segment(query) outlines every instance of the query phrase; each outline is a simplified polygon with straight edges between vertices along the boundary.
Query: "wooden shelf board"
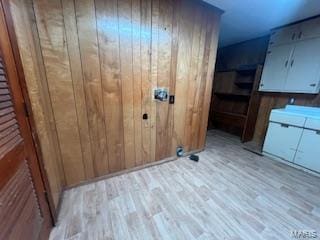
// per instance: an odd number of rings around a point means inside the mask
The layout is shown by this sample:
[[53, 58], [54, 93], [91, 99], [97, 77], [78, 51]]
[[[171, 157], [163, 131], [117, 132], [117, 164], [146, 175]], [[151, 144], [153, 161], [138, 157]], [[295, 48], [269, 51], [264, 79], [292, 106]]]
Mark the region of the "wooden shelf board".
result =
[[253, 85], [254, 82], [252, 81], [235, 81], [234, 84], [239, 85]]
[[243, 97], [250, 98], [251, 94], [247, 93], [249, 94], [241, 93], [228, 93], [216, 92], [213, 94], [224, 96], [234, 96]]
[[243, 114], [234, 113], [230, 112], [222, 112], [214, 111], [213, 115], [214, 119], [214, 121], [226, 123], [231, 125], [243, 128], [245, 124], [247, 116]]
[[237, 68], [231, 69], [223, 69], [219, 71], [216, 72], [237, 72], [241, 74], [253, 73], [256, 72], [257, 68], [257, 67], [256, 63], [255, 65], [247, 65], [241, 66]]

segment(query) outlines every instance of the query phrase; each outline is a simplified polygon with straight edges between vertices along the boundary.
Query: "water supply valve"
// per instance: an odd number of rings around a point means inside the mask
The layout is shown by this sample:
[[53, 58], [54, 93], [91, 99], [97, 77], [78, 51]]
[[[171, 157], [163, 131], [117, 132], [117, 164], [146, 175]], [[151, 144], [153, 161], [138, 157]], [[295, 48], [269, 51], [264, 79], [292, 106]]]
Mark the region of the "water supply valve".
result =
[[159, 101], [163, 102], [167, 101], [169, 97], [168, 90], [169, 89], [163, 88], [158, 88], [154, 90], [154, 99]]

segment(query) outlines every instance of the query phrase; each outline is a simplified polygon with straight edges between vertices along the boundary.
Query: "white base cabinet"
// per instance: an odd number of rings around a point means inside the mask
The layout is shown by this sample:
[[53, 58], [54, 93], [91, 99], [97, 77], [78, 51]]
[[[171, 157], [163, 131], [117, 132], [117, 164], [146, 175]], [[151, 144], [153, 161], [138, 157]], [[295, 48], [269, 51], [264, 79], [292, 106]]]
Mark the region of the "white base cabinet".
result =
[[297, 149], [299, 143], [299, 139], [302, 133], [303, 129], [296, 127], [278, 123], [270, 122], [264, 145], [264, 152], [274, 155], [280, 158], [288, 161], [293, 162]]
[[297, 152], [296, 154], [294, 163], [307, 168], [315, 171], [320, 172], [320, 131], [305, 129], [304, 128]]
[[320, 108], [316, 108], [295, 106], [289, 106], [284, 109], [278, 109], [272, 110], [269, 120], [269, 124], [263, 148], [263, 153], [276, 159], [284, 160], [303, 167], [320, 173]]

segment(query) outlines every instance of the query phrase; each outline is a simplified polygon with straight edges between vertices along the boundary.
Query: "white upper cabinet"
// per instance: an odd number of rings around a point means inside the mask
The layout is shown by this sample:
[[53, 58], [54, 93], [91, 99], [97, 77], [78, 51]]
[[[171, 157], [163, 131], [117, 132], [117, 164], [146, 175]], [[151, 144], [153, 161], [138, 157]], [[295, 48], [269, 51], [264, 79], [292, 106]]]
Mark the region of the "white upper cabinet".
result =
[[298, 40], [302, 40], [310, 38], [316, 38], [320, 37], [320, 18], [316, 18], [299, 24], [299, 33], [297, 34], [297, 38]]
[[315, 94], [319, 92], [320, 84], [320, 18], [316, 18], [297, 24], [272, 31], [269, 43], [268, 53], [267, 54], [262, 76], [259, 91], [279, 92], [306, 93]]
[[288, 92], [316, 93], [319, 92], [320, 66], [320, 38], [315, 39], [310, 39], [296, 43], [295, 47], [294, 52], [288, 65], [289, 69], [285, 84], [284, 90]]
[[299, 30], [299, 27], [295, 25], [284, 28], [275, 30], [271, 32], [271, 34], [269, 44], [270, 47], [276, 46], [284, 44], [289, 44], [293, 42], [297, 38]]
[[289, 60], [293, 51], [294, 47], [291, 43], [291, 45], [286, 45], [274, 46], [268, 50], [264, 68], [260, 84], [260, 90], [267, 91], [277, 91], [284, 88], [286, 79], [288, 74], [289, 64]]

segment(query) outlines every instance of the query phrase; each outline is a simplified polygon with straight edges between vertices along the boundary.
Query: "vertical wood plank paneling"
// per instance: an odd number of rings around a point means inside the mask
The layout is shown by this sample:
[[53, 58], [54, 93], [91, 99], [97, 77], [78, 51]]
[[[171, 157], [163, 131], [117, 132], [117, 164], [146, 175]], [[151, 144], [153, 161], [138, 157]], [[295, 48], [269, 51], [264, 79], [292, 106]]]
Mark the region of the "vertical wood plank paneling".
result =
[[192, 118], [194, 114], [194, 107], [196, 99], [197, 87], [198, 82], [199, 84], [199, 79], [197, 78], [198, 74], [198, 66], [199, 56], [201, 37], [201, 18], [203, 15], [203, 9], [198, 5], [193, 5], [194, 13], [194, 19], [193, 34], [193, 38], [191, 52], [191, 57], [189, 69], [188, 84], [187, 100], [186, 113], [186, 119], [184, 132], [185, 140], [185, 150], [190, 152], [191, 148], [191, 142], [193, 138], [192, 131]]
[[85, 179], [85, 175], [79, 133], [78, 129], [76, 109], [71, 76], [67, 49], [65, 44], [66, 40], [65, 36], [62, 9], [61, 2], [57, 0], [34, 0], [34, 6], [39, 34], [42, 53], [46, 70], [46, 75], [57, 129], [65, 173], [67, 184], [74, 184]]
[[101, 73], [103, 93], [103, 98], [105, 109], [104, 115], [105, 117], [109, 162], [109, 168], [110, 172], [115, 172], [125, 168], [124, 157], [123, 123], [122, 122], [123, 117], [120, 71], [119, 46], [118, 12], [117, 5], [118, 5], [117, 0], [103, 1], [105, 0], [96, 0], [97, 25], [98, 29], [99, 52], [101, 69]]
[[[176, 75], [177, 69], [178, 48], [179, 32], [179, 24], [181, 5], [181, 0], [174, 0], [173, 3], [172, 29], [171, 57], [170, 78], [169, 88], [170, 90], [170, 95], [175, 95], [176, 78], [177, 74]], [[174, 111], [175, 107], [174, 103], [169, 105], [168, 120], [168, 131], [167, 144], [168, 154], [173, 157], [176, 153], [176, 147], [174, 137]]]
[[91, 144], [92, 148], [93, 160], [95, 175], [100, 176], [108, 173], [108, 156], [106, 132], [104, 113], [104, 106], [102, 96], [102, 92], [100, 68], [98, 49], [97, 32], [96, 25], [95, 6], [93, 0], [76, 0], [75, 3], [76, 15], [79, 41], [81, 58], [85, 88], [86, 99], [88, 110], [88, 114]]
[[94, 170], [92, 158], [91, 146], [89, 130], [88, 121], [88, 117], [84, 87], [80, 54], [75, 14], [74, 1], [72, 0], [63, 0], [62, 3], [66, 37], [71, 71], [71, 75], [73, 84], [73, 88], [75, 97], [76, 109], [78, 118], [79, 132], [83, 157], [84, 166], [85, 168], [86, 178], [94, 178]]
[[118, 9], [120, 36], [120, 63], [121, 73], [122, 91], [123, 117], [124, 139], [125, 166], [127, 168], [131, 168], [135, 166], [135, 162], [134, 121], [134, 116], [133, 105], [134, 101], [133, 96], [133, 74], [132, 63], [133, 59], [132, 50], [132, 29], [131, 16], [132, 12], [131, 9], [132, 5], [131, 1], [125, 0], [118, 0]]
[[151, 1], [147, 0], [141, 0], [141, 44], [140, 42], [141, 50], [141, 70], [142, 78], [141, 82], [142, 114], [147, 114], [149, 118], [142, 121], [142, 155], [143, 163], [150, 162], [151, 156], [150, 152], [151, 150], [151, 144], [150, 140], [151, 134], [151, 127], [150, 118], [151, 106], [152, 98], [151, 100], [152, 93], [150, 73], [151, 65], [150, 66], [151, 60]]
[[[159, 33], [159, 0], [152, 0], [151, 21], [151, 77], [151, 83], [152, 95], [153, 97], [153, 92], [156, 87], [157, 89], [158, 73], [158, 55]], [[153, 98], [151, 103], [150, 120], [151, 127], [150, 148], [150, 161], [153, 162], [156, 160], [156, 151], [157, 129], [157, 119], [156, 121], [157, 113], [157, 103]]]
[[[186, 151], [201, 149], [204, 145], [209, 104], [211, 92], [212, 73], [214, 68], [219, 13], [204, 3], [191, 0], [65, 0], [33, 0], [37, 20], [34, 26], [30, 23], [39, 33], [41, 49], [33, 39], [36, 35], [20, 29], [19, 44], [23, 52], [22, 56], [30, 89], [35, 91], [31, 98], [39, 120], [44, 122], [42, 127], [48, 131], [48, 138], [43, 129], [42, 142], [43, 148], [49, 161], [56, 161], [50, 154], [50, 144], [55, 143], [57, 152], [61, 146], [62, 169], [66, 176], [66, 185], [71, 185], [78, 182], [176, 155], [175, 150], [178, 145], [184, 146]], [[156, 102], [153, 98], [153, 90], [156, 86], [168, 88], [171, 95], [175, 95], [175, 105], [164, 102]], [[57, 178], [60, 173], [59, 164], [51, 175]], [[22, 28], [23, 20], [16, 14], [18, 28]], [[36, 101], [43, 101], [43, 106], [37, 105]], [[55, 127], [59, 138], [55, 141]], [[59, 188], [59, 182], [55, 182], [54, 188]], [[147, 119], [142, 119], [143, 114], [147, 114]], [[55, 166], [46, 164], [47, 169]], [[42, 95], [36, 96], [40, 90]], [[24, 44], [25, 39], [30, 45]], [[30, 47], [32, 54], [28, 53]]]
[[[172, 31], [173, 5], [172, 0], [164, 0], [160, 2], [159, 12], [158, 43], [158, 71], [157, 86], [166, 88], [171, 92], [170, 85], [171, 55]], [[169, 106], [168, 102], [158, 102], [156, 111], [156, 160], [160, 160], [170, 156], [170, 154], [167, 147], [168, 135], [169, 130], [168, 129], [169, 117], [173, 117], [169, 113]]]
[[206, 12], [202, 9], [203, 13], [202, 11], [201, 28], [200, 47], [198, 57], [197, 67], [198, 69], [196, 88], [197, 88], [196, 94], [195, 96], [192, 116], [191, 135], [190, 144], [191, 142], [191, 149], [198, 149], [198, 142], [200, 131], [200, 127], [202, 114], [204, 94], [205, 93], [206, 79], [204, 68], [204, 66], [207, 66], [207, 58], [204, 56], [209, 56], [209, 54], [206, 54], [205, 42], [206, 40], [207, 20], [207, 16]]
[[54, 122], [53, 112], [49, 95], [48, 84], [47, 86], [44, 64], [41, 55], [38, 32], [35, 23], [34, 25], [35, 19], [32, 2], [31, 0], [10, 0], [10, 5], [15, 31], [18, 43], [20, 56], [23, 67], [32, 109], [35, 114], [33, 115], [39, 140], [40, 140], [40, 146], [47, 176], [49, 180], [50, 188], [54, 201], [55, 207], [57, 207], [60, 195], [65, 182], [60, 149], [56, 129]]
[[255, 128], [255, 131], [253, 139], [254, 141], [259, 143], [262, 144], [262, 142], [264, 139], [263, 132], [264, 134], [267, 124], [268, 126], [269, 112], [270, 114], [269, 109], [271, 109], [273, 105], [271, 101], [272, 101], [272, 98], [268, 97], [262, 97], [260, 103], [258, 114], [257, 121]]
[[194, 23], [193, 18], [189, 18], [193, 15], [194, 9], [192, 9], [191, 1], [188, 0], [183, 2], [181, 6], [181, 12], [179, 20], [179, 30], [178, 51], [177, 64], [176, 81], [175, 94], [174, 119], [174, 136], [173, 147], [181, 146], [185, 146], [185, 138], [184, 134], [185, 128], [184, 128], [186, 120], [186, 111], [187, 101], [188, 97], [186, 93], [188, 92], [188, 79], [190, 66], [192, 43], [193, 29]]
[[142, 77], [141, 54], [141, 13], [140, 15], [141, 7], [141, 0], [132, 0], [132, 37], [133, 59], [133, 79], [134, 101], [133, 105], [134, 109], [134, 124], [135, 144], [134, 149], [135, 147], [135, 165], [138, 166], [143, 164], [142, 151], [142, 89], [141, 91], [142, 83]]
[[199, 124], [197, 128], [198, 132], [197, 136], [196, 143], [197, 148], [202, 148], [205, 146], [201, 146], [200, 141], [200, 137], [202, 129], [201, 126], [203, 119], [204, 103], [205, 99], [206, 83], [209, 60], [209, 58], [210, 52], [209, 54], [210, 48], [211, 34], [210, 21], [211, 21], [208, 15], [208, 12], [205, 12], [206, 18], [204, 26], [205, 30], [205, 41], [204, 45], [205, 49], [202, 61], [201, 74], [201, 84], [200, 89], [201, 97], [199, 100], [199, 106], [200, 106], [198, 110], [199, 120]]
[[219, 28], [220, 20], [220, 16], [211, 11], [210, 10], [209, 14], [209, 19], [210, 24], [207, 24], [208, 31], [210, 40], [208, 52], [209, 52], [209, 56], [206, 78], [206, 86], [204, 94], [203, 108], [202, 113], [202, 117], [200, 125], [199, 144], [198, 148], [204, 148], [205, 146], [206, 135], [208, 122], [209, 111], [211, 99], [212, 87], [213, 78], [215, 65], [217, 48], [218, 42]]

